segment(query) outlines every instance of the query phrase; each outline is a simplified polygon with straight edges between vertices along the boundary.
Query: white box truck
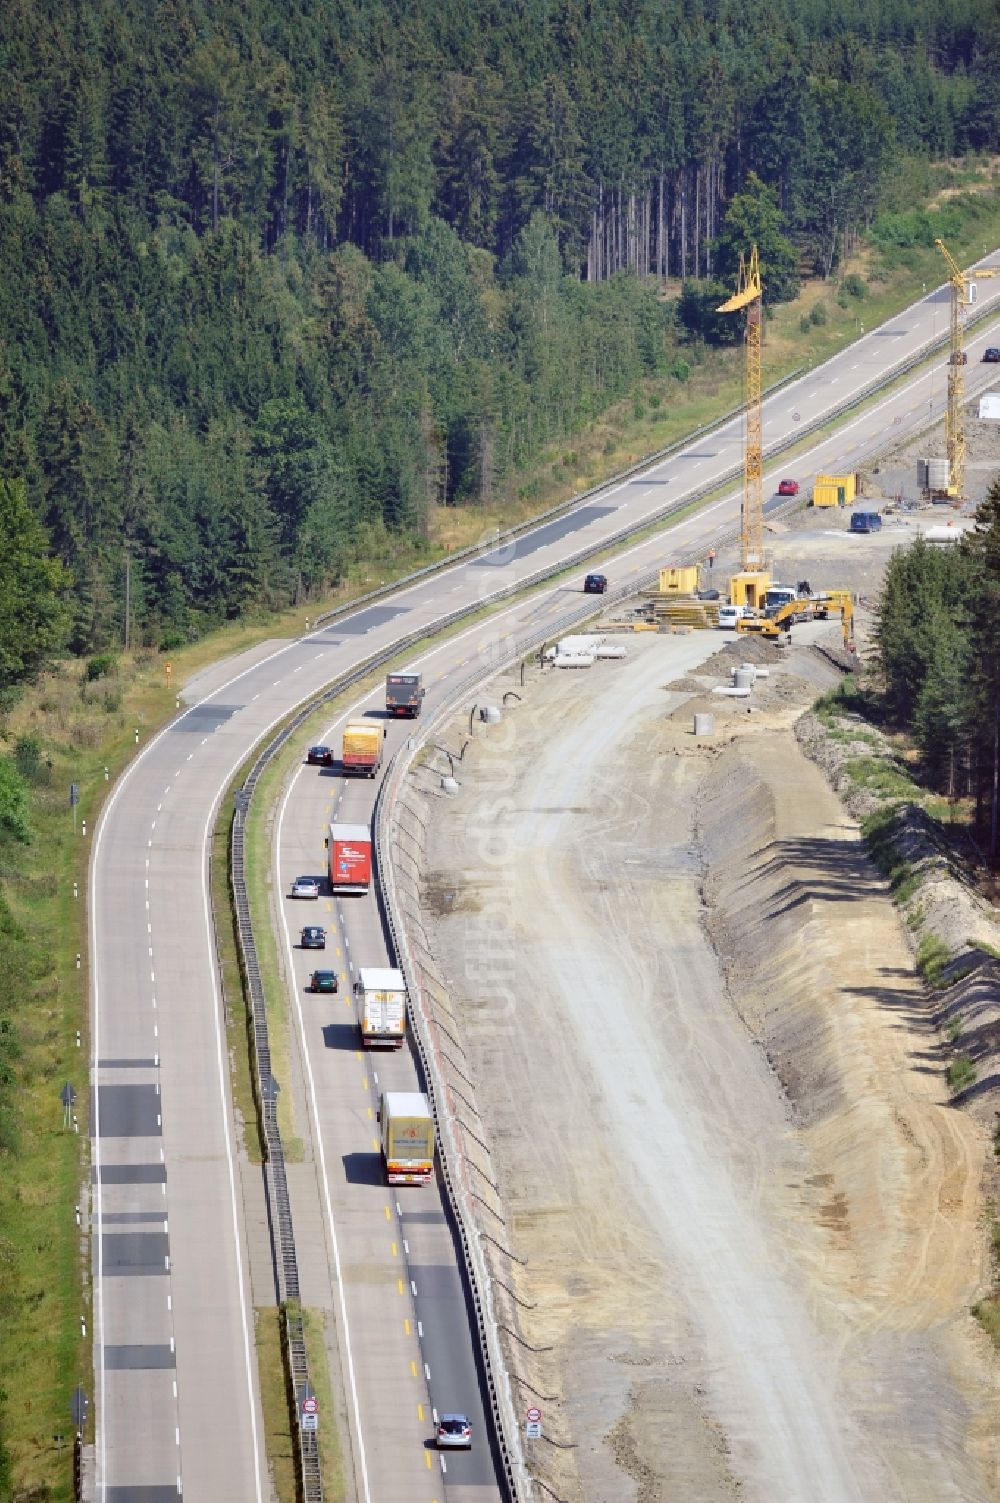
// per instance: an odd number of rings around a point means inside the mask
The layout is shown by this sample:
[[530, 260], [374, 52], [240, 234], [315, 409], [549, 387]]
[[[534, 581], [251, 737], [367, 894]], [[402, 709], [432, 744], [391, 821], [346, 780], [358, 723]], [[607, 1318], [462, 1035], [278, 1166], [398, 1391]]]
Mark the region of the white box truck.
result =
[[390, 968], [361, 967], [354, 987], [361, 1038], [365, 1047], [380, 1046], [401, 1047], [405, 1036], [406, 1020], [406, 988], [401, 970]]

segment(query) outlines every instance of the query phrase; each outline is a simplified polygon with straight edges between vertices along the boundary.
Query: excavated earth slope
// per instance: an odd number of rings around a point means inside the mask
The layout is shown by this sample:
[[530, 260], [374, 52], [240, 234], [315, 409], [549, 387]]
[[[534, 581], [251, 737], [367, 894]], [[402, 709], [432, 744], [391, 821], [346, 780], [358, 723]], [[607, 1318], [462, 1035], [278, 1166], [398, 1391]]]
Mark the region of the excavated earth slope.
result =
[[[797, 746], [791, 724], [836, 670], [808, 648], [797, 648], [755, 695], [755, 712], [702, 695], [743, 652], [733, 646], [707, 663], [705, 639], [633, 638], [628, 662], [535, 679], [508, 720], [468, 748], [455, 801], [440, 799], [426, 765], [410, 787], [416, 838], [425, 840], [422, 909], [446, 1047], [464, 1071], [457, 1089], [478, 1109], [500, 1200], [483, 1218], [494, 1266], [509, 1288], [499, 1296], [518, 1402], [544, 1393], [546, 1441], [531, 1443], [529, 1466], [562, 1500], [793, 1503], [934, 1503], [999, 1497], [993, 1357], [967, 1310], [985, 1280], [981, 1129], [947, 1106], [937, 1042], [896, 914], [841, 805]], [[690, 733], [693, 708], [717, 711], [717, 736], [701, 743]]]

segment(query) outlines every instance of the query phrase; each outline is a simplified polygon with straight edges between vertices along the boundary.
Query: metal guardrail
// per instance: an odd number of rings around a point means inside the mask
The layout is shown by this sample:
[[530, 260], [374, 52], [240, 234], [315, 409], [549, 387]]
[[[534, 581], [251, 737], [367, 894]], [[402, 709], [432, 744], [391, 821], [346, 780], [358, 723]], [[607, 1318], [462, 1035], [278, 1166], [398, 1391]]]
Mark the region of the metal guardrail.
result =
[[[276, 1083], [272, 1074], [265, 996], [253, 934], [245, 875], [245, 819], [258, 771], [249, 787], [245, 784], [237, 799], [231, 831], [230, 854], [230, 877], [242, 971], [249, 1001], [254, 1047], [254, 1092], [265, 1155], [265, 1186], [276, 1243], [279, 1296], [283, 1312], [285, 1344], [298, 1417], [302, 1400], [311, 1391], [303, 1322], [299, 1308], [299, 1277], [283, 1146], [278, 1124]], [[304, 1503], [324, 1503], [317, 1433], [297, 1426], [299, 1472]]]
[[[596, 483], [592, 486], [512, 527], [498, 532], [490, 541], [489, 551], [505, 545], [550, 520], [563, 516], [585, 501], [619, 485], [739, 417], [744, 409], [741, 405], [687, 433], [683, 438], [643, 456], [632, 465]], [[387, 596], [484, 552], [484, 544], [471, 544], [450, 554], [446, 557], [378, 587], [313, 618], [314, 627], [322, 626], [342, 615]], [[762, 401], [775, 394], [809, 372], [807, 367], [798, 367], [764, 389]]]

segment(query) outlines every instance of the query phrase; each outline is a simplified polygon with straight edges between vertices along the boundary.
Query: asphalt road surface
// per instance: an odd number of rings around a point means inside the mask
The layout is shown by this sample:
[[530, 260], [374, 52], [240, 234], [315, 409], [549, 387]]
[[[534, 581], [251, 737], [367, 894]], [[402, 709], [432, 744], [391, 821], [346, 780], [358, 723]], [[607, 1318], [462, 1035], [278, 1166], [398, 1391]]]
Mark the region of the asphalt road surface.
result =
[[[216, 671], [211, 691], [141, 749], [106, 806], [95, 835], [91, 879], [93, 1242], [97, 1496], [108, 1503], [158, 1503], [181, 1492], [195, 1503], [246, 1503], [269, 1496], [252, 1348], [252, 1305], [207, 889], [206, 848], [219, 797], [252, 745], [294, 706], [367, 655], [504, 585], [591, 545], [719, 476], [740, 460], [740, 422], [735, 420], [640, 476], [615, 485], [554, 522], [414, 585], [308, 636]], [[468, 1479], [479, 1497], [482, 1445], [440, 1470], [424, 1445], [434, 1404], [472, 1408], [469, 1337], [454, 1345], [460, 1302], [453, 1268], [445, 1275], [447, 1233], [441, 1221], [412, 1219], [438, 1208], [429, 1189], [414, 1212], [412, 1195], [399, 1200], [413, 1267], [429, 1378], [403, 1361], [403, 1314], [385, 1349], [352, 1342], [359, 1391], [350, 1413], [358, 1493], [386, 1503], [442, 1489], [457, 1503]], [[817, 417], [947, 327], [949, 290], [943, 287], [764, 404], [765, 447]], [[870, 403], [829, 438], [767, 469], [770, 487], [786, 474], [806, 485], [816, 472], [850, 470], [865, 453], [907, 433], [944, 405], [946, 367], [943, 353], [929, 370]], [[576, 579], [543, 587], [422, 655], [435, 693], [449, 676], [489, 664], [498, 643], [535, 630], [581, 601]], [[625, 584], [660, 564], [697, 555], [739, 515], [737, 489], [692, 517], [618, 553], [605, 566], [613, 585]], [[362, 1220], [381, 1204], [384, 1243], [386, 1191], [372, 1182], [370, 1145], [363, 1166], [346, 1161], [341, 1121], [326, 1119], [318, 1090], [319, 1140], [331, 1144], [324, 1175], [329, 1210]], [[985, 344], [999, 342], [995, 323], [969, 341], [968, 392], [992, 378], [992, 367], [974, 368]], [[289, 829], [301, 822], [299, 841], [320, 840], [315, 809], [289, 810]], [[387, 1444], [382, 1417], [386, 1409], [413, 1417], [404, 1437]], [[331, 1047], [323, 1057], [324, 1074], [349, 1069], [352, 1048]], [[355, 1060], [357, 1113], [365, 1125], [373, 1085], [362, 1088]], [[409, 1492], [414, 1447], [424, 1470], [422, 1490]], [[383, 1064], [387, 1079], [405, 1067], [405, 1054]], [[980, 309], [1000, 297], [983, 282]], [[345, 906], [343, 938], [354, 941]], [[319, 842], [307, 870], [323, 862]], [[378, 1395], [379, 1411], [368, 1408], [366, 1395]]]

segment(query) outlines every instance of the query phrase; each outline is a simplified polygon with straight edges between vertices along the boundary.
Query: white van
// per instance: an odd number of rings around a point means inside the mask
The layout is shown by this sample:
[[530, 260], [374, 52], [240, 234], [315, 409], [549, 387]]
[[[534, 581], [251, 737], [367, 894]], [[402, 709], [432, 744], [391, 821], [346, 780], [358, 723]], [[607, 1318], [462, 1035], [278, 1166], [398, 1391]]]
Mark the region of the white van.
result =
[[746, 607], [742, 605], [722, 604], [719, 608], [719, 614], [718, 625], [720, 629], [726, 629], [735, 630], [737, 623], [746, 613]]

